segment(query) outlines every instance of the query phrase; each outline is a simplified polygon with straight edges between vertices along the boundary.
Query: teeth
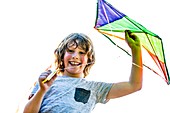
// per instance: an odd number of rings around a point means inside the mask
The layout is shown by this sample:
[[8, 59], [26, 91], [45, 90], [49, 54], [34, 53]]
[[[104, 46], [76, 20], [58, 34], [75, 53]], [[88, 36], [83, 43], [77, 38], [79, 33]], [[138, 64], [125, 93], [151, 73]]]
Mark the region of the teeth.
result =
[[79, 65], [80, 63], [75, 62], [71, 61], [70, 64], [75, 65]]

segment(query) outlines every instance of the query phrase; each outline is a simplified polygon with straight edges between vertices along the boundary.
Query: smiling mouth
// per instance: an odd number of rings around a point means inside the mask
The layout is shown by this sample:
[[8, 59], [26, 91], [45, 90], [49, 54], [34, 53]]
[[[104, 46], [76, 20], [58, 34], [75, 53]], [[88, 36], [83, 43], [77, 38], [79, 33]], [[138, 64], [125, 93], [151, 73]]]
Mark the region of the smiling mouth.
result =
[[71, 61], [69, 61], [69, 64], [72, 66], [80, 66], [82, 64], [77, 62]]

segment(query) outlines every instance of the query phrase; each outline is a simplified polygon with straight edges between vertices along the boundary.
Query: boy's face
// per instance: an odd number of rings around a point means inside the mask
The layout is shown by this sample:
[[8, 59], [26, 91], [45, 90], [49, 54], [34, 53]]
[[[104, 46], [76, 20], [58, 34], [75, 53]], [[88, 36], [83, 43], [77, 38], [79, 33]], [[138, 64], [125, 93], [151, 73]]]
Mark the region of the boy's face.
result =
[[80, 46], [76, 47], [76, 44], [71, 44], [71, 46], [69, 46], [65, 53], [64, 58], [64, 67], [65, 65], [64, 75], [71, 76], [71, 77], [75, 77], [80, 78], [78, 77], [83, 77], [83, 71], [87, 63], [88, 58], [86, 53], [85, 50], [84, 50], [79, 47]]

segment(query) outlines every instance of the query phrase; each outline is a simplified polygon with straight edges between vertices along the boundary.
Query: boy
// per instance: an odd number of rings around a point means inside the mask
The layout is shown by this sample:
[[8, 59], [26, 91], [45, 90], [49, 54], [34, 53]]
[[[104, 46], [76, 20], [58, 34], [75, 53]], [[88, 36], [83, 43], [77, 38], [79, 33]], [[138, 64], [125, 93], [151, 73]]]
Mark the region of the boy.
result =
[[49, 75], [51, 72], [50, 70], [45, 72], [41, 74], [39, 78], [39, 82], [34, 89], [31, 96], [29, 101], [25, 107], [24, 113], [79, 113], [90, 113], [94, 108], [97, 103], [105, 103], [112, 99], [127, 95], [137, 91], [142, 88], [142, 77], [143, 73], [142, 66], [142, 58], [141, 47], [140, 42], [138, 37], [129, 31], [125, 31], [125, 38], [127, 43], [131, 49], [132, 53], [132, 68], [130, 76], [129, 81], [125, 82], [113, 83], [106, 83], [102, 82], [88, 81], [84, 79], [88, 74], [91, 68], [95, 62], [95, 54], [92, 43], [89, 37], [81, 33], [72, 33], [61, 42], [57, 48], [54, 53], [56, 57], [55, 61], [57, 73], [51, 79], [46, 82], [43, 82]]

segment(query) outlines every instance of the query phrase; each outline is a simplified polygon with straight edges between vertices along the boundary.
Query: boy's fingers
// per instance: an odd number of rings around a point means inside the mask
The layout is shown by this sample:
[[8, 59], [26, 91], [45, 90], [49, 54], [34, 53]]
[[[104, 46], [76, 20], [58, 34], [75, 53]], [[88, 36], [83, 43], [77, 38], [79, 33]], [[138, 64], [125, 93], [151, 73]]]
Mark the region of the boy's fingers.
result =
[[131, 36], [130, 38], [131, 32], [129, 30], [125, 30], [125, 41], [128, 43], [132, 41]]
[[52, 71], [50, 70], [48, 70], [40, 74], [43, 75], [47, 75], [51, 74]]
[[125, 37], [126, 41], [129, 40], [127, 41], [132, 41], [139, 42], [140, 41], [138, 37], [136, 36], [137, 35], [128, 30], [125, 30]]
[[125, 40], [130, 47], [135, 46], [140, 46], [140, 40], [138, 36], [134, 33], [130, 32], [132, 31], [126, 30], [125, 31]]
[[129, 30], [125, 30], [125, 39], [129, 37]]
[[50, 74], [52, 71], [50, 70], [48, 70], [42, 73], [41, 74], [39, 78], [41, 81], [45, 80]]

